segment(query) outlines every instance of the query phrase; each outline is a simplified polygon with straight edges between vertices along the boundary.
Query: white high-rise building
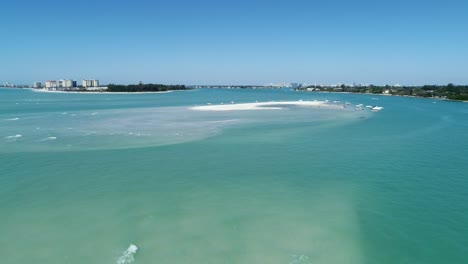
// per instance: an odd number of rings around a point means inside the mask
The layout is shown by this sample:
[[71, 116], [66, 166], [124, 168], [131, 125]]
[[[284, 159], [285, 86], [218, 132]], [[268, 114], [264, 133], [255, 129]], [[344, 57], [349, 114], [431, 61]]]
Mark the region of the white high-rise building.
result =
[[60, 83], [61, 81], [61, 86], [59, 87], [68, 88], [76, 87], [76, 82], [72, 80], [61, 80]]
[[40, 82], [34, 82], [33, 84], [33, 88], [42, 88], [42, 83]]
[[58, 85], [57, 81], [53, 80], [49, 80], [51, 81], [46, 81], [45, 83], [45, 87], [48, 89], [54, 88], [53, 89], [58, 87]]
[[99, 84], [99, 80], [91, 79], [89, 80], [83, 80], [82, 82], [82, 86], [86, 88], [89, 87], [97, 87], [101, 86]]

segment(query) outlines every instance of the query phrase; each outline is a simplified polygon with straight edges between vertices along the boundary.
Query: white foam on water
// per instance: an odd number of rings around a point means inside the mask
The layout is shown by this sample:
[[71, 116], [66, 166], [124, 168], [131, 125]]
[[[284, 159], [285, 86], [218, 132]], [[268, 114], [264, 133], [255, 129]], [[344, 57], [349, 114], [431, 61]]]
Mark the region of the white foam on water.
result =
[[118, 259], [116, 263], [119, 264], [127, 264], [132, 263], [135, 261], [134, 256], [136, 253], [138, 249], [137, 245], [131, 244], [130, 245], [122, 254]]
[[23, 136], [21, 134], [17, 134], [15, 135], [4, 137], [7, 139], [13, 139], [20, 138]]
[[236, 119], [230, 119], [228, 120], [221, 120], [209, 121], [206, 123], [227, 123], [239, 121]]
[[292, 255], [292, 261], [289, 262], [289, 264], [307, 264], [311, 263], [308, 256], [303, 254], [299, 254], [301, 255]]
[[50, 137], [45, 138], [39, 141], [43, 141], [41, 142], [46, 141], [50, 141], [55, 140], [58, 138], [54, 136], [50, 136]]
[[16, 117], [17, 118], [13, 118], [5, 119], [8, 121], [16, 121], [20, 119]]

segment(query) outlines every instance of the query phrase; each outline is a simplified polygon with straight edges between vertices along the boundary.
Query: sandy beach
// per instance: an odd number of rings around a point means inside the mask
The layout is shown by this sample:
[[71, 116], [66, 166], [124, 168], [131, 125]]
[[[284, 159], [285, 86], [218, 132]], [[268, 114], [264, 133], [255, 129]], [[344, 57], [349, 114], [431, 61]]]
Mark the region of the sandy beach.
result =
[[329, 104], [324, 101], [273, 101], [271, 102], [242, 103], [236, 104], [237, 103], [226, 104], [210, 105], [196, 106], [190, 107], [191, 110], [202, 111], [232, 111], [255, 110], [280, 110], [285, 108], [289, 106], [314, 107], [340, 108], [344, 107], [340, 105], [335, 105]]

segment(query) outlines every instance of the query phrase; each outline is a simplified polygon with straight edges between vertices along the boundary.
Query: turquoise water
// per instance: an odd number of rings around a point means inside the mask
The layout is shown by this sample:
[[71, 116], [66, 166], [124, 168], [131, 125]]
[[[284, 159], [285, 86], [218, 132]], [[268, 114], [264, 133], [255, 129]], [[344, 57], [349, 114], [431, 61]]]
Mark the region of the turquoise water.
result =
[[[0, 93], [0, 253], [3, 264], [40, 263], [123, 263], [223, 263], [460, 263], [468, 263], [468, 104], [425, 99], [346, 94], [302, 93], [285, 90], [198, 90], [160, 94], [54, 94], [1, 88]], [[384, 106], [382, 112], [357, 111], [350, 107], [342, 109], [318, 109], [291, 107], [281, 110], [218, 112], [193, 111], [189, 107], [196, 105], [281, 100], [326, 100]], [[138, 247], [137, 253], [124, 260], [121, 256], [131, 243]]]

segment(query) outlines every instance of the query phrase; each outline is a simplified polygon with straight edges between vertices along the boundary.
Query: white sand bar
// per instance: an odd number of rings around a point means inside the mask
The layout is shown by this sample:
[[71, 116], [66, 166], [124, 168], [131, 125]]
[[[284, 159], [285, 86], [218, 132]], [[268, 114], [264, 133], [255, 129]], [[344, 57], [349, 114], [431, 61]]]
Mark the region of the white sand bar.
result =
[[230, 111], [253, 110], [279, 110], [284, 109], [288, 107], [294, 106], [309, 107], [319, 107], [336, 108], [340, 108], [340, 106], [327, 104], [325, 101], [281, 101], [277, 102], [267, 102], [247, 103], [231, 104], [211, 105], [195, 106], [190, 108], [191, 110], [204, 111]]

